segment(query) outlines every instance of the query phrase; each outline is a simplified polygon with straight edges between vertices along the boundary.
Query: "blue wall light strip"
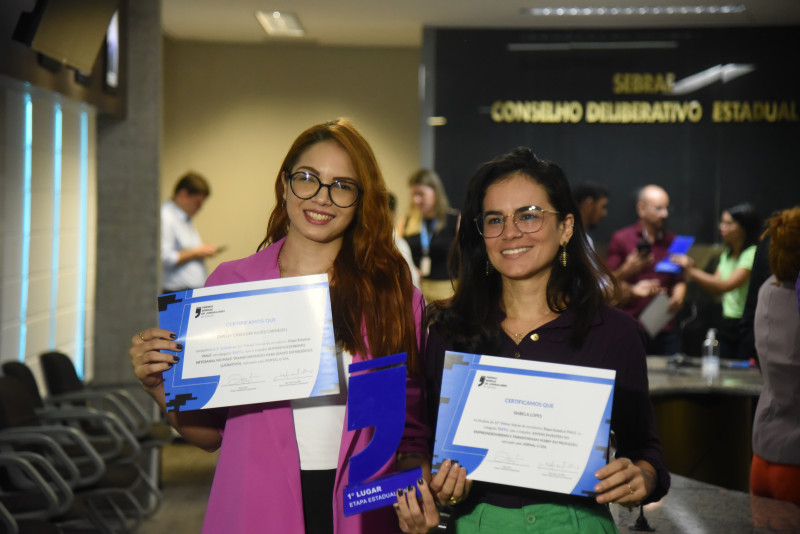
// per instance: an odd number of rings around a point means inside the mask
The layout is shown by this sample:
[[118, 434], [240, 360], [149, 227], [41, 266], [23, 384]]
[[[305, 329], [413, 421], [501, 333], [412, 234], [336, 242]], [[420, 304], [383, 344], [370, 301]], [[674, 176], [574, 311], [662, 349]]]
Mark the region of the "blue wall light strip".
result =
[[60, 222], [62, 182], [62, 111], [60, 103], [55, 103], [54, 108], [54, 144], [53, 149], [54, 153], [53, 170], [53, 201], [52, 242], [50, 311], [49, 348], [54, 350], [56, 346], [56, 339], [58, 292], [59, 257], [60, 251]]
[[79, 196], [80, 207], [78, 271], [77, 312], [77, 324], [75, 340], [75, 366], [79, 378], [84, 379], [85, 349], [86, 312], [87, 276], [88, 221], [88, 146], [89, 142], [88, 121], [88, 115], [86, 111], [82, 111], [80, 115], [80, 189]]
[[19, 347], [18, 358], [20, 362], [25, 362], [27, 334], [27, 319], [29, 280], [30, 247], [31, 233], [31, 193], [32, 171], [32, 120], [33, 106], [30, 94], [26, 93], [24, 97], [24, 135], [23, 190], [22, 225], [20, 302], [19, 315], [20, 324], [19, 331]]

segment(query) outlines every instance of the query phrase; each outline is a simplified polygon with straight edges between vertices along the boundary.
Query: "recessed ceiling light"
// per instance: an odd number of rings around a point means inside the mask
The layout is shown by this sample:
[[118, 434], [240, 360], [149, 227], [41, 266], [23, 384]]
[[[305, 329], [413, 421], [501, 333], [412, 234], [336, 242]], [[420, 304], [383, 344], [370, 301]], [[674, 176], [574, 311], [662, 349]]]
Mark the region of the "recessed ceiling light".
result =
[[305, 35], [305, 31], [295, 14], [276, 11], [269, 12], [261, 11], [256, 11], [255, 16], [266, 32], [271, 36], [301, 37]]
[[565, 16], [592, 16], [615, 15], [653, 15], [696, 14], [731, 14], [745, 12], [747, 7], [743, 4], [738, 5], [686, 5], [668, 6], [614, 7], [544, 7], [522, 9], [522, 14], [536, 16]]

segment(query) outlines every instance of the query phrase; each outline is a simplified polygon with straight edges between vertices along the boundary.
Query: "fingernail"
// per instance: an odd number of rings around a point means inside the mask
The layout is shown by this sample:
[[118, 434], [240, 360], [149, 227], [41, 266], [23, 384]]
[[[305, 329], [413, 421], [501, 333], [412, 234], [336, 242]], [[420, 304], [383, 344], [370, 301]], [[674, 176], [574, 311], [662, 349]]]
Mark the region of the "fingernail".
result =
[[594, 488], [595, 493], [596, 492], [600, 492], [601, 485], [600, 487], [600, 485], [596, 485]]
[[417, 483], [419, 486], [423, 486], [424, 485], [424, 481], [423, 478], [419, 478], [417, 482]]
[[169, 363], [168, 366], [169, 370], [170, 369], [173, 367], [173, 363]]
[[174, 363], [176, 363], [180, 361], [180, 358], [177, 356], [173, 356]]
[[173, 333], [171, 333], [169, 337], [171, 338], [169, 339], [173, 339], [173, 340], [177, 338], [177, 335]]
[[184, 347], [183, 346], [182, 344], [176, 344], [176, 350], [178, 351], [182, 351]]
[[451, 462], [449, 459], [445, 459], [443, 463], [444, 468], [445, 467], [449, 467], [449, 466]]
[[402, 497], [403, 495], [403, 491], [405, 490], [401, 489], [398, 489], [397, 491], [397, 495], [398, 497]]
[[407, 488], [407, 491], [410, 493], [414, 491], [414, 487], [411, 485], [410, 484]]

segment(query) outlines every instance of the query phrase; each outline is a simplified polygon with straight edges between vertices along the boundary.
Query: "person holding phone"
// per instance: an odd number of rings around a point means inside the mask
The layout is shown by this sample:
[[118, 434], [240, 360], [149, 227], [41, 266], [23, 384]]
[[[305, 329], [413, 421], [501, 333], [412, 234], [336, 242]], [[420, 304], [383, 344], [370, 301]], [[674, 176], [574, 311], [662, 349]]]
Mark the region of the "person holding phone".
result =
[[[669, 215], [669, 196], [663, 188], [653, 184], [642, 187], [637, 196], [636, 209], [639, 220], [634, 224], [619, 230], [613, 234], [607, 252], [606, 263], [622, 286], [624, 298], [619, 307], [637, 319], [657, 294], [662, 293], [669, 297], [669, 313], [676, 313], [682, 307], [686, 291], [686, 285], [682, 273], [664, 273], [655, 271], [655, 265], [668, 256], [675, 234], [666, 229], [666, 222]], [[649, 338], [646, 347], [647, 355], [672, 355], [678, 351], [678, 341], [674, 331], [674, 326], [671, 321], [653, 338]]]
[[202, 287], [207, 277], [205, 260], [220, 253], [223, 248], [210, 243], [204, 243], [191, 220], [200, 210], [210, 194], [210, 187], [207, 180], [199, 173], [190, 171], [180, 178], [174, 188], [173, 196], [161, 206], [161, 253], [162, 271], [161, 284], [163, 293], [173, 292]]
[[725, 249], [720, 256], [718, 265], [713, 275], [697, 267], [690, 256], [683, 254], [673, 254], [670, 259], [674, 263], [682, 267], [688, 280], [695, 282], [707, 292], [713, 295], [721, 295], [723, 319], [718, 337], [720, 344], [720, 357], [731, 359], [749, 359], [755, 355], [747, 353], [745, 346], [741, 343], [740, 322], [743, 315], [761, 226], [761, 220], [752, 204], [747, 202], [735, 205], [723, 211], [719, 224], [719, 230]]

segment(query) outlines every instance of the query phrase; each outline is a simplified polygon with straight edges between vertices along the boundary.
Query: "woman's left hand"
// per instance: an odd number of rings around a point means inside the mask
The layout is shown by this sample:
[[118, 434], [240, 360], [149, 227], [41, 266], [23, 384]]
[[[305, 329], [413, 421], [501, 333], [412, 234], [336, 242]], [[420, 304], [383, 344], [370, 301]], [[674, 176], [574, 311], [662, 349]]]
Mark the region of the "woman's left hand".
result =
[[635, 463], [627, 458], [617, 458], [599, 470], [595, 475], [601, 481], [594, 487], [597, 494], [596, 501], [601, 504], [612, 502], [629, 506], [636, 506], [650, 494], [654, 489], [657, 476], [654, 468], [646, 461], [639, 461]]

